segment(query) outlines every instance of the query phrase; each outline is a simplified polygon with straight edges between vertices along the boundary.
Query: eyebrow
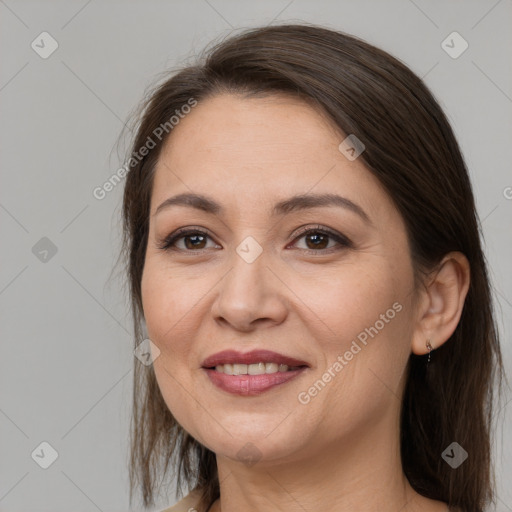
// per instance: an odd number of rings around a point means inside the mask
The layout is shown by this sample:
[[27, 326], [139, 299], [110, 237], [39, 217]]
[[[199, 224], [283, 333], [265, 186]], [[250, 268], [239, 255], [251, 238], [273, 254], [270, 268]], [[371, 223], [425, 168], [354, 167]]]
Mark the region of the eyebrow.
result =
[[[349, 199], [336, 194], [325, 193], [327, 194], [310, 194], [296, 195], [275, 204], [270, 212], [275, 216], [287, 214], [293, 212], [320, 207], [333, 206], [344, 208], [349, 210], [361, 217], [367, 223], [372, 224], [371, 220], [362, 207], [355, 203]], [[224, 209], [220, 204], [204, 195], [192, 193], [183, 193], [167, 199], [158, 206], [154, 214], [155, 217], [159, 212], [172, 206], [185, 206], [197, 209], [210, 214], [218, 215], [222, 215]]]

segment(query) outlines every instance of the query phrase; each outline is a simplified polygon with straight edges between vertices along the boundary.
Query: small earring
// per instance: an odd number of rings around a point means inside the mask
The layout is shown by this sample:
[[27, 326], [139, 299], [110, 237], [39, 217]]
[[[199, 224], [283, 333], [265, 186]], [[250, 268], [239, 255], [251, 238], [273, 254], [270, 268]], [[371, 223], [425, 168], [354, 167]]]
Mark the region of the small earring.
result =
[[427, 366], [430, 362], [431, 356], [431, 351], [433, 350], [433, 346], [431, 345], [431, 341], [432, 340], [428, 339], [426, 345], [429, 351], [428, 356]]

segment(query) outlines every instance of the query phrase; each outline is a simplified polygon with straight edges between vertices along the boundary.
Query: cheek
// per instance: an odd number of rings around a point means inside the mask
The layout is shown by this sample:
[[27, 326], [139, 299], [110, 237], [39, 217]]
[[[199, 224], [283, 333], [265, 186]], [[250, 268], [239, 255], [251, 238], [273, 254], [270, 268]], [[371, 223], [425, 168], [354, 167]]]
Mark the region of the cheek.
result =
[[[310, 327], [321, 329], [315, 337], [328, 352], [341, 350], [362, 332], [376, 323], [381, 327], [380, 316], [390, 309], [389, 316], [394, 318], [396, 311], [392, 309], [393, 303], [401, 300], [405, 283], [397, 280], [398, 274], [394, 274], [386, 262], [367, 261], [367, 263], [339, 266], [322, 270], [310, 275], [303, 273], [294, 280], [294, 293], [301, 299], [305, 306], [304, 311], [308, 308], [314, 313]], [[389, 326], [393, 321], [385, 324], [387, 331]]]
[[[400, 392], [399, 385], [410, 351], [410, 340], [413, 310], [411, 304], [412, 269], [408, 261], [375, 260], [369, 264], [354, 265], [350, 268], [338, 269], [335, 274], [310, 283], [310, 298], [314, 298], [315, 310], [322, 321], [316, 324], [328, 327], [329, 336], [312, 333], [318, 341], [325, 358], [312, 380], [305, 385], [302, 397], [319, 416], [327, 409], [332, 413], [325, 421], [335, 429], [339, 428], [339, 421], [351, 410], [351, 419], [346, 423], [363, 425], [370, 420], [378, 418], [387, 409], [395, 404]], [[299, 293], [305, 294], [307, 289], [303, 287]]]
[[317, 373], [330, 368], [342, 357], [343, 370], [333, 373], [346, 375], [335, 381], [345, 380], [344, 385], [355, 391], [369, 384], [368, 379], [375, 379], [369, 369], [396, 383], [400, 376], [400, 367], [407, 358], [410, 342], [412, 311], [409, 292], [413, 276], [407, 272], [407, 262], [400, 262], [402, 271], [398, 272], [393, 263], [383, 259], [369, 258], [368, 263], [341, 268], [296, 280], [295, 292], [315, 314], [309, 316], [315, 320], [307, 324], [312, 338], [317, 340], [319, 352], [323, 354]]
[[204, 414], [203, 408], [191, 398], [191, 394], [186, 390], [193, 390], [194, 372], [198, 370], [194, 367], [198, 360], [193, 353], [194, 343], [193, 337], [194, 325], [197, 327], [196, 311], [206, 290], [201, 289], [201, 280], [196, 281], [196, 286], [179, 277], [179, 272], [171, 271], [153, 258], [147, 258], [141, 285], [142, 298], [148, 336], [161, 352], [154, 361], [153, 366], [159, 389], [168, 408], [187, 432], [204, 444], [206, 442], [196, 427], [198, 421], [192, 420]]
[[148, 258], [144, 271], [141, 284], [142, 301], [149, 338], [159, 346], [160, 350], [164, 352], [173, 351], [181, 352], [191, 345], [186, 342], [188, 338], [186, 334], [194, 315], [194, 309], [200, 302], [207, 290], [207, 284], [200, 278], [189, 280], [181, 279], [179, 272], [174, 269], [170, 269], [163, 265], [155, 258]]

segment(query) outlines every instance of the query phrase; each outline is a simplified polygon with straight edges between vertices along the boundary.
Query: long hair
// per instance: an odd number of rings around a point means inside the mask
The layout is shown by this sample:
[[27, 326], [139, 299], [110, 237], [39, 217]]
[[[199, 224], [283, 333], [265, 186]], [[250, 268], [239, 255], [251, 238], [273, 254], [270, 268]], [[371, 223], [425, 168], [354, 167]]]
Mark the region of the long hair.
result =
[[[330, 117], [343, 132], [364, 141], [365, 151], [359, 157], [385, 188], [405, 221], [416, 278], [435, 267], [449, 251], [460, 251], [469, 259], [471, 280], [460, 321], [450, 339], [435, 351], [427, 373], [424, 356], [409, 355], [401, 413], [401, 454], [403, 470], [412, 487], [422, 495], [471, 512], [482, 512], [487, 504], [495, 500], [495, 484], [491, 461], [491, 443], [496, 382], [501, 390], [503, 367], [489, 279], [481, 243], [481, 230], [469, 177], [461, 151], [445, 114], [422, 80], [399, 60], [360, 39], [338, 31], [307, 24], [287, 24], [247, 30], [214, 45], [192, 65], [184, 67], [150, 91], [141, 107], [127, 171], [122, 208], [123, 248], [134, 324], [135, 344], [141, 343], [143, 320], [141, 281], [148, 238], [150, 203], [155, 166], [167, 137], [172, 136], [173, 120], [185, 108], [223, 91], [244, 96], [286, 93], [314, 104]], [[220, 494], [215, 454], [196, 441], [178, 424], [164, 402], [152, 367], [135, 362], [130, 465], [130, 504], [135, 489], [141, 491], [145, 507], [153, 504], [158, 481], [173, 467], [180, 497], [182, 483], [201, 492], [201, 506], [205, 511]], [[467, 460], [454, 471], [440, 455], [455, 440], [470, 454]], [[154, 146], [147, 152], [140, 152], [151, 137]]]

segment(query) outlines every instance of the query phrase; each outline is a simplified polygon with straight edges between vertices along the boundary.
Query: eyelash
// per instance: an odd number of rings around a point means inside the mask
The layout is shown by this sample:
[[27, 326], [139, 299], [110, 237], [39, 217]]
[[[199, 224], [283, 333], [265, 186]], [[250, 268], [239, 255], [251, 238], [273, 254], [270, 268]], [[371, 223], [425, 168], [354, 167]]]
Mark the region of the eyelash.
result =
[[[353, 247], [352, 242], [344, 236], [333, 231], [328, 228], [318, 225], [319, 226], [306, 228], [300, 231], [293, 240], [293, 242], [310, 234], [320, 234], [328, 236], [338, 243], [342, 247], [333, 247], [326, 249], [315, 250], [307, 249], [299, 249], [309, 254], [324, 254], [343, 249]], [[188, 236], [197, 235], [212, 238], [208, 232], [202, 229], [186, 228], [180, 228], [175, 232], [170, 234], [159, 243], [158, 249], [166, 251], [179, 251], [193, 254], [197, 254], [205, 251], [207, 249], [200, 249], [196, 251], [184, 249], [177, 249], [174, 245], [177, 241]]]

